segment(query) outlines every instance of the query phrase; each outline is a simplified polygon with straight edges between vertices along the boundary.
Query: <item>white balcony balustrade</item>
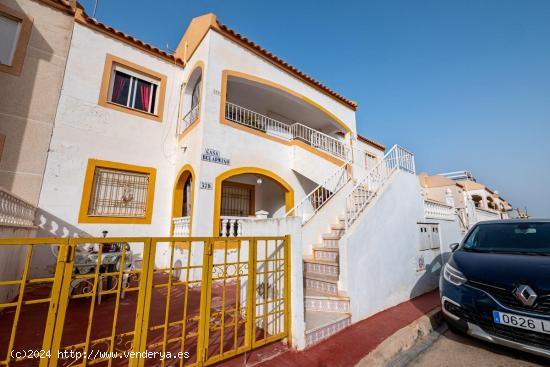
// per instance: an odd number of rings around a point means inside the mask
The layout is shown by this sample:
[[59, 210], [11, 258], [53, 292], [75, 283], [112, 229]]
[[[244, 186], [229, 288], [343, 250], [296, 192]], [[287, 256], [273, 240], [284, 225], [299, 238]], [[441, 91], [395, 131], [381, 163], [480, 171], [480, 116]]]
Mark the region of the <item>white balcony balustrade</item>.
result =
[[481, 208], [475, 208], [475, 210], [477, 221], [497, 220], [502, 219], [500, 213], [494, 211]]
[[220, 237], [235, 237], [243, 235], [243, 222], [249, 219], [245, 217], [222, 216], [220, 219]]
[[346, 211], [345, 220], [346, 228], [350, 227], [373, 199], [376, 197], [386, 184], [394, 172], [399, 171], [403, 171], [411, 174], [415, 174], [415, 168], [414, 155], [405, 149], [395, 144], [385, 155], [381, 161], [377, 164], [361, 179], [357, 182], [352, 191], [346, 198]]
[[346, 161], [351, 158], [351, 150], [350, 146], [339, 140], [302, 124], [301, 123], [287, 124], [271, 118], [230, 102], [226, 102], [225, 115], [226, 119], [257, 130], [288, 140], [299, 140], [317, 149], [321, 150]]
[[15, 227], [32, 228], [36, 225], [34, 223], [36, 211], [36, 207], [29, 203], [15, 196], [6, 190], [0, 187], [0, 226]]
[[196, 121], [199, 116], [200, 110], [200, 104], [197, 104], [188, 111], [184, 116], [178, 123], [177, 129], [177, 133], [178, 135], [183, 133], [184, 132], [190, 127], [192, 123]]
[[453, 220], [455, 213], [453, 207], [442, 203], [430, 200], [424, 200], [425, 217], [431, 219], [436, 219]]
[[182, 237], [189, 236], [190, 234], [190, 218], [191, 217], [188, 216], [184, 217], [179, 217], [173, 218], [173, 220], [174, 230], [173, 235], [177, 237]]

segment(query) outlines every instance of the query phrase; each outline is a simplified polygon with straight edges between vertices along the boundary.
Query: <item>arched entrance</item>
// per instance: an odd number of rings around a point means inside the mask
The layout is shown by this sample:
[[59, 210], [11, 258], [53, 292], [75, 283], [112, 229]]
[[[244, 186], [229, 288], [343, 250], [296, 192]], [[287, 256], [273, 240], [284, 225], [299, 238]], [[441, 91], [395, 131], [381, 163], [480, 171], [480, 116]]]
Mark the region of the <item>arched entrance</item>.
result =
[[276, 174], [266, 169], [254, 167], [241, 167], [224, 172], [217, 177], [215, 183], [215, 193], [213, 235], [220, 236], [221, 217], [254, 217], [259, 210], [269, 217], [284, 217], [285, 213], [294, 206], [294, 192], [292, 188], [286, 181]]
[[195, 176], [193, 168], [189, 165], [185, 165], [180, 171], [175, 182], [173, 194], [172, 217], [171, 234], [176, 236], [191, 235], [194, 192], [194, 180]]

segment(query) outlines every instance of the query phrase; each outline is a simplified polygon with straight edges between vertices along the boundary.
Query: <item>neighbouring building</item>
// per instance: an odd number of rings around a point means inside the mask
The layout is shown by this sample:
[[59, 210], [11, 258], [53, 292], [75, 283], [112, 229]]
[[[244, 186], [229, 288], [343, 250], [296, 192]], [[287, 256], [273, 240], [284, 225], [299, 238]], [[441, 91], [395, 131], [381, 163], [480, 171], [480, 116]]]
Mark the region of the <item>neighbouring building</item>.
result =
[[508, 213], [512, 208], [508, 201], [502, 198], [498, 191], [493, 190], [483, 184], [479, 183], [471, 173], [467, 171], [460, 171], [430, 176], [425, 173], [419, 174], [419, 179], [426, 199], [433, 202], [448, 205], [456, 209], [463, 225], [463, 230], [467, 229], [477, 222], [485, 220], [505, 219], [508, 218]]
[[38, 1], [28, 0], [0, 0], [0, 83], [1, 87], [0, 104], [0, 186], [5, 194], [10, 193], [32, 205], [38, 203], [46, 163], [47, 155], [54, 124], [70, 46], [74, 21], [75, 1], [51, 0]]
[[[298, 350], [316, 344], [353, 323], [435, 288], [447, 244], [459, 241], [466, 225], [455, 212], [466, 207], [471, 184], [443, 178], [417, 177], [413, 153], [397, 145], [389, 148], [357, 133], [356, 104], [223, 24], [213, 13], [193, 18], [174, 53], [167, 53], [89, 17], [79, 5], [62, 20], [47, 15], [48, 23], [66, 25], [70, 46], [66, 44], [61, 75], [51, 100], [29, 101], [52, 110], [47, 127], [52, 134], [43, 148], [19, 146], [46, 166], [33, 202], [38, 206], [36, 221], [39, 237], [70, 238], [77, 243], [75, 256], [61, 244], [58, 249], [37, 251], [40, 260], [27, 266], [31, 275], [44, 279], [71, 265], [63, 280], [69, 289], [68, 316], [85, 296], [98, 305], [82, 318], [91, 326], [96, 311], [134, 306], [119, 314], [122, 331], [117, 335], [116, 320], [106, 324], [113, 335], [101, 338], [94, 333], [74, 345], [63, 345], [69, 337], [54, 336], [52, 345], [76, 349], [106, 340], [120, 344], [144, 334], [131, 348], [162, 348], [175, 343], [183, 349], [188, 338], [196, 360], [212, 363], [284, 337]], [[100, 247], [96, 238], [107, 235], [117, 243]], [[503, 199], [486, 194], [482, 202], [500, 204]], [[183, 311], [183, 317], [170, 314], [170, 307]], [[116, 283], [108, 279], [119, 273]]]

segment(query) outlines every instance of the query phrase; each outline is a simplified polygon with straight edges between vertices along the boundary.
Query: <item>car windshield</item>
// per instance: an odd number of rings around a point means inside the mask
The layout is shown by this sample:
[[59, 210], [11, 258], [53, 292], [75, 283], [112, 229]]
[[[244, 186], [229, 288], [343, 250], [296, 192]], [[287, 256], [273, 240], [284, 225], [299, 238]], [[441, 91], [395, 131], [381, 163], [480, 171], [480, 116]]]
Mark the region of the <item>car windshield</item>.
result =
[[471, 233], [465, 241], [463, 248], [471, 251], [490, 252], [513, 253], [521, 253], [537, 255], [550, 255], [550, 222], [522, 222], [520, 223], [499, 223], [479, 224]]

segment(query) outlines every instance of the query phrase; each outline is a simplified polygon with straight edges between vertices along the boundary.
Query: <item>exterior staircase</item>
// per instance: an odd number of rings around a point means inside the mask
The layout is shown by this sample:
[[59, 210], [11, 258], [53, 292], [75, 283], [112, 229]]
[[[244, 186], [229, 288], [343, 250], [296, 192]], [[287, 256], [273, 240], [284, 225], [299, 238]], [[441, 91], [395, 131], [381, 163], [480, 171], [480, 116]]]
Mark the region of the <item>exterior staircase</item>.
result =
[[313, 257], [304, 258], [304, 277], [305, 297], [304, 301], [306, 325], [306, 346], [311, 346], [327, 338], [350, 325], [351, 321], [350, 305], [349, 298], [345, 297], [338, 289], [339, 271], [339, 240], [345, 232], [345, 218], [338, 218], [338, 222], [330, 226], [330, 233], [322, 234], [322, 243], [313, 245]]
[[[336, 170], [286, 215], [301, 216], [303, 227], [351, 180], [353, 187], [349, 193], [336, 199], [343, 202], [333, 203], [343, 210], [343, 215], [335, 219], [335, 223], [327, 223], [327, 233], [320, 234], [321, 243], [312, 244], [312, 254], [303, 258], [304, 280], [304, 301], [306, 329], [305, 333], [306, 347], [312, 346], [351, 325], [351, 312], [350, 301], [345, 292], [339, 289], [340, 263], [339, 258], [340, 240], [347, 231], [353, 230], [353, 225], [374, 199], [383, 194], [384, 187], [388, 185], [393, 174], [400, 170], [415, 174], [414, 155], [403, 148], [396, 145], [385, 154], [384, 158], [361, 178], [351, 177], [349, 168], [351, 162], [347, 162]], [[330, 212], [325, 212], [322, 223], [330, 221]]]

